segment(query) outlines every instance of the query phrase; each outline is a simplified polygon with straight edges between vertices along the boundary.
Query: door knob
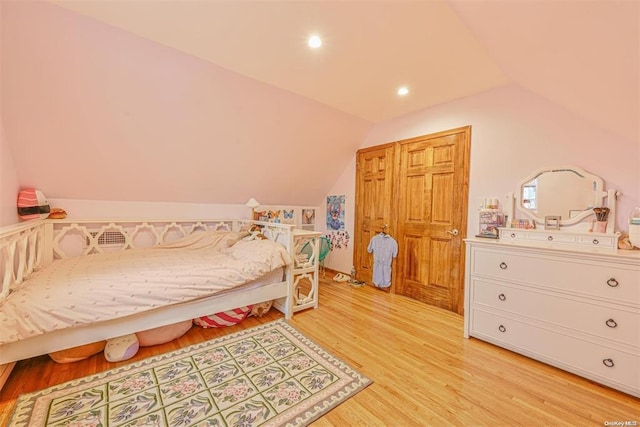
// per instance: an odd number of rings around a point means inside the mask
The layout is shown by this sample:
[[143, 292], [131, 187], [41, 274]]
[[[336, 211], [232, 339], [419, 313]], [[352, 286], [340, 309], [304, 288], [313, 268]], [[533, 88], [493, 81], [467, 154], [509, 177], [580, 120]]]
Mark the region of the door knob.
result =
[[446, 230], [446, 233], [448, 233], [454, 236], [456, 236], [460, 233], [459, 232], [457, 229], [453, 229], [451, 230]]

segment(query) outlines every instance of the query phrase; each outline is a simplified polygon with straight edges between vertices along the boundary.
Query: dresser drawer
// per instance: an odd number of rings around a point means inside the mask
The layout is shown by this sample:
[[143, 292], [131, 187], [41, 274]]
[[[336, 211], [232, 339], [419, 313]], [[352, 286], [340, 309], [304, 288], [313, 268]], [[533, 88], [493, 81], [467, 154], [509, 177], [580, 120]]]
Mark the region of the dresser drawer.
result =
[[556, 332], [516, 320], [480, 310], [474, 309], [471, 314], [471, 335], [491, 342], [566, 370], [614, 387], [640, 397], [640, 355], [618, 350], [612, 346], [598, 344], [582, 340], [566, 334]]
[[551, 329], [554, 325], [562, 327], [640, 348], [640, 309], [622, 308], [588, 302], [553, 294], [520, 288], [497, 282], [483, 279], [471, 278], [471, 285], [472, 302], [475, 307], [482, 306], [536, 319], [548, 323]]
[[554, 230], [526, 229], [510, 229], [500, 228], [500, 240], [507, 242], [530, 243], [535, 245], [569, 247], [580, 250], [591, 248], [602, 249], [615, 253], [618, 237], [601, 233], [571, 233]]
[[560, 243], [571, 243], [573, 244], [578, 243], [578, 236], [572, 234], [568, 234], [557, 232], [547, 232], [545, 233], [528, 233], [528, 238], [533, 241], [551, 242]]
[[532, 255], [517, 252], [475, 248], [472, 252], [471, 274], [492, 277], [504, 281], [512, 281], [551, 289], [563, 292], [569, 292], [635, 305], [640, 304], [640, 268], [634, 268], [628, 265], [610, 265], [606, 263], [559, 256]]
[[605, 246], [608, 247], [612, 246], [616, 244], [617, 238], [609, 237], [607, 236], [595, 235], [593, 236], [580, 236], [578, 239], [578, 243], [585, 245], [589, 245], [595, 247], [601, 247]]

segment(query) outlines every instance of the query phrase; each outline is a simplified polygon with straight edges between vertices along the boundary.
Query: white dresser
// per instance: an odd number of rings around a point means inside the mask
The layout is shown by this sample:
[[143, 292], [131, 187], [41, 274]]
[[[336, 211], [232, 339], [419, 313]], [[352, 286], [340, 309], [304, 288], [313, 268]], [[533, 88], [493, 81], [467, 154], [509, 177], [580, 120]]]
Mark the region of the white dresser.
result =
[[576, 248], [557, 248], [479, 238], [466, 240], [465, 317], [465, 336], [481, 339], [633, 395], [640, 397], [640, 251], [621, 251], [608, 253]]

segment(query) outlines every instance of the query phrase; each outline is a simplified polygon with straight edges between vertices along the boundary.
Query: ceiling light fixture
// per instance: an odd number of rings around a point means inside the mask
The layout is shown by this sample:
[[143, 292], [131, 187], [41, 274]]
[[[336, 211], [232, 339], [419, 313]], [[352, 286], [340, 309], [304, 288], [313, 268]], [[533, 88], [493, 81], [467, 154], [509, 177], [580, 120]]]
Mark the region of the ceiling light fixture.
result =
[[322, 46], [322, 41], [319, 36], [315, 35], [311, 35], [313, 36], [309, 37], [308, 42], [309, 47], [316, 49]]
[[401, 86], [397, 91], [397, 94], [400, 96], [404, 96], [408, 94], [409, 93], [409, 89], [405, 86]]

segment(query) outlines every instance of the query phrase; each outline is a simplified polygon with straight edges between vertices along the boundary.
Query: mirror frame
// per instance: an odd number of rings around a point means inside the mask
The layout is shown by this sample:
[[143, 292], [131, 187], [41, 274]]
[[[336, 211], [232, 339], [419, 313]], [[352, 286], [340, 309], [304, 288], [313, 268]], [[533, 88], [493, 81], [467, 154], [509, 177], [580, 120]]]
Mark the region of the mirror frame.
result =
[[[604, 206], [604, 200], [608, 193], [604, 189], [604, 182], [602, 178], [596, 175], [590, 173], [579, 167], [572, 165], [560, 165], [558, 166], [544, 167], [536, 170], [531, 174], [519, 182], [517, 190], [515, 194], [515, 206], [518, 211], [540, 224], [544, 224], [546, 218], [540, 218], [533, 213], [522, 206], [522, 189], [524, 185], [535, 179], [540, 175], [546, 172], [550, 172], [566, 170], [571, 170], [596, 183], [596, 187], [593, 192], [593, 206]], [[592, 210], [586, 210], [572, 218], [562, 218], [559, 223], [560, 226], [564, 226], [576, 224], [594, 214]]]

